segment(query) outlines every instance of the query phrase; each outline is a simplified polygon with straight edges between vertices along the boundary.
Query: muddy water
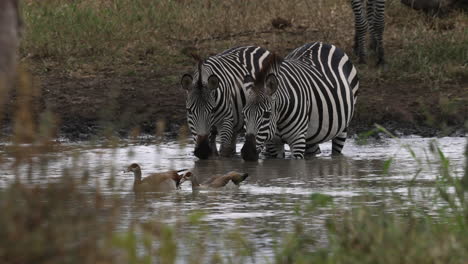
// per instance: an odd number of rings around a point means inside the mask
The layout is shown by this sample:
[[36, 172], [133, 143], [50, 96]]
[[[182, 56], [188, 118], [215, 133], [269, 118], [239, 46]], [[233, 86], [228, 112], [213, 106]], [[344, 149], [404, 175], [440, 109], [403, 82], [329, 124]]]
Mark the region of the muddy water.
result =
[[[63, 144], [63, 150], [59, 153], [40, 154], [33, 158], [33, 165], [23, 165], [15, 172], [10, 169], [14, 160], [7, 152], [8, 144], [4, 144], [0, 153], [2, 159], [0, 181], [1, 188], [17, 174], [31, 182], [45, 182], [61, 175], [64, 169], [77, 177], [81, 177], [84, 171], [89, 172], [88, 184], [92, 187], [97, 184], [108, 194], [117, 194], [125, 200], [120, 226], [123, 231], [132, 221], [159, 220], [177, 226], [177, 232], [181, 234], [179, 244], [187, 250], [180, 250], [181, 259], [186, 259], [196, 246], [192, 242], [200, 227], [193, 227], [187, 220], [188, 215], [201, 211], [205, 213], [201, 227], [213, 234], [204, 241], [206, 251], [224, 251], [223, 247], [230, 247], [222, 237], [234, 230], [241, 232], [255, 250], [255, 257], [246, 261], [261, 261], [264, 256], [273, 256], [276, 234], [290, 231], [294, 221], [300, 221], [314, 233], [319, 245], [327, 243], [322, 223], [331, 213], [331, 207], [350, 208], [366, 202], [370, 207], [387, 199], [389, 192], [406, 198], [410, 184], [418, 192], [414, 197], [418, 202], [425, 203], [424, 193], [434, 191], [434, 181], [439, 173], [438, 157], [430, 151], [429, 145], [435, 142], [449, 159], [454, 174], [462, 175], [464, 160], [463, 152], [466, 142], [466, 138], [446, 138], [434, 139], [412, 137], [397, 140], [393, 139], [372, 140], [363, 145], [348, 139], [341, 157], [330, 157], [331, 144], [322, 144], [322, 155], [305, 160], [263, 160], [254, 163], [242, 161], [239, 157], [201, 161], [192, 156], [193, 145], [182, 146], [176, 142], [166, 142], [159, 145], [126, 142], [114, 148], [97, 147], [87, 143]], [[135, 196], [132, 191], [133, 175], [121, 171], [132, 162], [139, 162], [144, 174], [169, 169], [189, 169], [201, 179], [233, 170], [248, 172], [249, 176], [240, 188], [232, 188], [221, 191], [206, 191], [192, 192], [190, 183], [186, 182], [178, 192], [167, 194], [150, 194]], [[298, 213], [298, 208], [309, 202], [311, 193], [319, 193], [333, 196], [334, 205], [309, 214]], [[384, 173], [385, 164], [389, 159], [393, 159], [388, 173]], [[370, 194], [374, 199], [359, 199]], [[414, 156], [407, 148], [414, 150]]]

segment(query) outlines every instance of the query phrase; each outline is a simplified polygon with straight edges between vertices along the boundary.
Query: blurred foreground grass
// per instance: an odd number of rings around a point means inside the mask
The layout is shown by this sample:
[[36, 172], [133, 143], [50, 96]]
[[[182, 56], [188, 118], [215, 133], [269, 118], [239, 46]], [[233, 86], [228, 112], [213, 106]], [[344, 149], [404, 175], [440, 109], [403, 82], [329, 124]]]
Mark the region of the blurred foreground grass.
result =
[[[292, 218], [292, 226], [289, 231], [272, 233], [273, 242], [272, 257], [259, 256], [253, 241], [249, 241], [247, 220], [236, 222], [221, 233], [205, 223], [206, 214], [202, 211], [195, 211], [174, 222], [157, 215], [145, 220], [134, 219], [129, 223], [123, 225], [120, 221], [126, 199], [107, 189], [104, 194], [98, 183], [89, 183], [89, 172], [64, 166], [61, 177], [49, 179], [41, 184], [34, 184], [34, 176], [24, 178], [25, 169], [17, 169], [5, 188], [0, 189], [0, 263], [221, 263], [245, 263], [260, 259], [270, 263], [465, 263], [468, 258], [468, 203], [466, 194], [468, 189], [468, 160], [465, 164], [465, 175], [454, 175], [449, 161], [436, 144], [432, 144], [430, 150], [431, 162], [439, 172], [438, 177], [430, 185], [430, 190], [422, 194], [412, 187], [412, 180], [405, 183], [408, 190], [407, 197], [403, 200], [401, 193], [394, 193], [391, 189], [383, 191], [378, 199], [371, 194], [359, 197], [356, 206], [344, 207], [334, 202], [331, 196], [315, 193], [297, 205]], [[315, 216], [323, 208], [329, 212], [323, 228], [326, 232], [328, 242], [318, 241], [318, 235], [308, 229], [304, 220]], [[23, 161], [30, 165], [39, 162], [43, 163], [43, 173], [47, 174], [47, 158]], [[392, 168], [392, 158], [384, 164], [384, 172]], [[109, 169], [109, 164], [102, 164], [103, 169]], [[115, 179], [111, 177], [108, 184], [112, 185]], [[20, 151], [29, 151], [29, 147], [23, 147]], [[413, 181], [419, 176], [416, 170]], [[112, 167], [112, 176], [117, 171]], [[420, 195], [424, 195], [425, 200], [421, 201]]]

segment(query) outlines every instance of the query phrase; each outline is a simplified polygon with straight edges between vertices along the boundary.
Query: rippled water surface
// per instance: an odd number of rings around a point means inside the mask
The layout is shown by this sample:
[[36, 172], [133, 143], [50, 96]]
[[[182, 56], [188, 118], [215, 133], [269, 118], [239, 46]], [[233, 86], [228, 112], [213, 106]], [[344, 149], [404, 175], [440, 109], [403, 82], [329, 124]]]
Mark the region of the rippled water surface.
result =
[[[178, 226], [177, 232], [183, 233], [192, 229], [186, 216], [201, 210], [206, 214], [202, 223], [217, 237], [231, 230], [242, 230], [244, 236], [253, 242], [252, 247], [257, 251], [255, 261], [274, 254], [275, 234], [282, 231], [287, 232], [291, 230], [293, 221], [301, 221], [316, 234], [317, 240], [327, 243], [322, 224], [332, 209], [322, 209], [306, 216], [296, 212], [298, 207], [307, 203], [312, 193], [326, 194], [333, 197], [335, 207], [350, 208], [366, 202], [370, 205], [384, 201], [390, 192], [406, 196], [410, 185], [421, 194], [418, 199], [424, 204], [424, 192], [434, 191], [434, 181], [439, 172], [438, 158], [429, 149], [429, 145], [435, 141], [450, 161], [454, 174], [462, 175], [464, 160], [463, 154], [466, 138], [447, 138], [433, 139], [413, 137], [411, 138], [374, 140], [362, 145], [348, 139], [341, 157], [331, 157], [331, 144], [321, 145], [323, 154], [306, 160], [275, 159], [256, 162], [244, 162], [239, 157], [199, 161], [192, 154], [192, 145], [182, 146], [176, 142], [168, 142], [158, 145], [127, 142], [115, 148], [96, 147], [88, 143], [77, 143], [63, 144], [63, 151], [37, 155], [34, 159], [36, 165], [21, 165], [16, 172], [11, 170], [14, 159], [8, 153], [8, 144], [2, 144], [0, 153], [1, 161], [0, 187], [4, 187], [17, 174], [29, 181], [43, 183], [62, 175], [64, 169], [77, 177], [81, 177], [85, 171], [90, 173], [88, 183], [92, 188], [97, 184], [108, 194], [117, 194], [125, 200], [120, 226], [123, 230], [134, 220], [142, 221], [156, 219]], [[167, 194], [147, 194], [141, 197], [132, 193], [133, 175], [121, 171], [132, 162], [139, 162], [144, 174], [171, 169], [189, 169], [201, 179], [233, 170], [248, 172], [250, 177], [240, 187], [219, 191], [208, 191], [192, 192], [189, 182], [184, 183], [181, 190]], [[208, 250], [222, 250], [223, 244], [207, 238]], [[388, 174], [384, 172], [385, 163], [393, 158]], [[184, 247], [191, 247], [190, 238], [184, 238]], [[375, 199], [358, 199], [370, 193]], [[407, 149], [408, 145], [414, 151], [414, 155]], [[182, 256], [188, 252], [181, 251]]]

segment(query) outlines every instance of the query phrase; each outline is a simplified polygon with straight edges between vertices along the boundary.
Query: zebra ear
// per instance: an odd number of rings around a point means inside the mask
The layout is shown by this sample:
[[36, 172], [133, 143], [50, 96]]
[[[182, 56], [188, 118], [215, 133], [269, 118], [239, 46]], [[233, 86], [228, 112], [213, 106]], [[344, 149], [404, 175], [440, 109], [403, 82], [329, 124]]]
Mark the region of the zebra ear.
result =
[[188, 91], [190, 88], [192, 84], [193, 79], [191, 75], [189, 74], [184, 74], [181, 79], [181, 86], [183, 89]]
[[247, 90], [251, 88], [252, 88], [253, 85], [255, 81], [251, 75], [248, 75], [244, 76], [243, 84], [245, 89]]
[[265, 81], [265, 85], [266, 93], [271, 96], [272, 95], [275, 93], [278, 87], [278, 81], [277, 77], [273, 74], [269, 74], [266, 79]]
[[217, 76], [213, 75], [211, 75], [208, 79], [208, 86], [207, 86], [209, 90], [214, 90], [218, 88], [219, 86], [219, 78]]

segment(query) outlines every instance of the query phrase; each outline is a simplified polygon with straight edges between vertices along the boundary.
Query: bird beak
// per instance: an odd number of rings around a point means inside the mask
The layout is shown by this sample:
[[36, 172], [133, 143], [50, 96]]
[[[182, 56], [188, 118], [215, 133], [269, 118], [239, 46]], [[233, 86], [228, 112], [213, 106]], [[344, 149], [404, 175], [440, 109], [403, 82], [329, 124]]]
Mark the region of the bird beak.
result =
[[180, 185], [186, 181], [190, 179], [188, 178], [192, 176], [192, 174], [189, 170], [189, 172], [186, 172], [181, 179], [179, 185]]

